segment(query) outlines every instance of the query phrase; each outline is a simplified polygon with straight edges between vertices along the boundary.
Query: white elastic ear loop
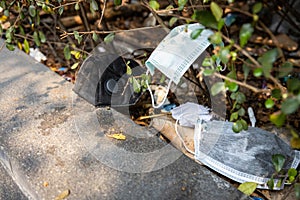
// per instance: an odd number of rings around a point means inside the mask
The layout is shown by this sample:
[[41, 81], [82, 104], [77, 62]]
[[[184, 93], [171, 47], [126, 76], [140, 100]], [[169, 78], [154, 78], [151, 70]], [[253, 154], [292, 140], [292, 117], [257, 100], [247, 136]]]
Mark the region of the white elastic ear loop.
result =
[[[149, 85], [148, 80], [146, 80], [146, 84], [150, 94], [151, 98], [151, 100], [153, 108], [160, 108], [164, 103], [166, 99], [171, 86], [172, 81], [170, 80], [167, 87], [167, 91], [163, 99], [162, 103], [158, 104], [160, 105], [155, 105], [154, 98], [153, 94]], [[147, 75], [149, 74], [149, 70], [147, 70], [146, 75]]]
[[177, 119], [175, 125], [175, 131], [178, 137], [182, 143], [184, 147], [187, 151], [193, 155], [195, 155], [195, 152], [189, 149], [186, 145], [184, 141], [178, 131], [178, 123], [180, 118], [184, 115], [186, 114], [181, 114]]

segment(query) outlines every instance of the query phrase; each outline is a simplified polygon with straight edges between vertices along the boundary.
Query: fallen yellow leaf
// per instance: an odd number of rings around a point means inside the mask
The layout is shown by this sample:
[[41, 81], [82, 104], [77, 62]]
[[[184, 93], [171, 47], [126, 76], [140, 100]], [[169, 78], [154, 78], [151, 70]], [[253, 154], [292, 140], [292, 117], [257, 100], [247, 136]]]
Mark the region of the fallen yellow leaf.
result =
[[55, 199], [56, 200], [62, 200], [69, 196], [70, 194], [70, 190], [68, 189], [64, 191], [58, 195]]
[[126, 136], [121, 133], [116, 134], [106, 135], [108, 137], [120, 140], [125, 140], [126, 138]]

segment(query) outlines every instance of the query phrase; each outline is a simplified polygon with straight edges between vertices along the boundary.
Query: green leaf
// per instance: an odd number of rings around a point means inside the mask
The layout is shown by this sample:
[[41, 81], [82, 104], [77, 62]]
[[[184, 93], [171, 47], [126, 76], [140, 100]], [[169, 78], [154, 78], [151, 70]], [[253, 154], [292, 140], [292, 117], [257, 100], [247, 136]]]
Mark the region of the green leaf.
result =
[[248, 43], [248, 41], [252, 35], [252, 34], [254, 30], [251, 24], [249, 23], [245, 23], [247, 24], [243, 24], [240, 30], [239, 36], [240, 42], [240, 46], [243, 47]]
[[214, 34], [209, 37], [209, 39], [212, 44], [216, 44], [217, 45], [222, 43], [222, 37], [220, 32], [215, 32]]
[[36, 30], [33, 35], [33, 38], [36, 45], [39, 46], [41, 45], [40, 39], [38, 35], [38, 33]]
[[248, 125], [246, 121], [244, 119], [240, 119], [240, 121], [242, 125], [244, 130], [247, 130], [248, 129]]
[[190, 36], [193, 40], [198, 38], [201, 34], [204, 29], [196, 29], [194, 30], [193, 30]]
[[223, 82], [218, 82], [214, 84], [211, 88], [211, 94], [214, 96], [221, 92], [222, 91], [226, 90], [225, 89], [225, 83]]
[[121, 5], [122, 4], [122, 0], [114, 0], [114, 5], [117, 6]]
[[243, 62], [243, 66], [242, 66], [244, 74], [245, 80], [246, 80], [249, 74], [250, 70], [250, 68], [248, 64], [250, 64], [251, 63], [249, 59], [248, 58], [244, 64]]
[[266, 77], [269, 77], [270, 76], [270, 72], [273, 66], [273, 64], [277, 58], [278, 54], [278, 50], [276, 48], [271, 50], [270, 50], [265, 53], [260, 57], [259, 56], [258, 60], [262, 65], [263, 72]]
[[269, 189], [273, 190], [274, 186], [274, 180], [272, 175], [271, 180], [270, 178], [267, 182], [267, 186], [268, 184]]
[[284, 114], [289, 115], [287, 114], [291, 114], [298, 110], [299, 106], [299, 104], [298, 100], [294, 97], [295, 98], [289, 98], [284, 101], [281, 105], [281, 110]]
[[203, 72], [204, 77], [205, 76], [209, 76], [211, 75], [216, 71], [213, 69], [205, 69]]
[[15, 47], [14, 45], [7, 43], [6, 44], [6, 48], [11, 51], [14, 51]]
[[183, 9], [187, 2], [187, 0], [178, 0], [178, 9], [179, 11], [183, 10]]
[[77, 40], [78, 44], [80, 44], [82, 40], [82, 35], [79, 35], [78, 31], [74, 31], [73, 33], [76, 40]]
[[293, 64], [287, 61], [288, 62], [283, 63], [283, 64], [279, 69], [279, 73], [278, 77], [281, 78], [286, 76], [289, 75], [290, 71], [291, 73], [293, 69]]
[[270, 121], [276, 125], [277, 127], [281, 127], [285, 122], [286, 118], [286, 115], [284, 113], [280, 112], [274, 112], [276, 113], [272, 113], [270, 116]]
[[245, 110], [242, 106], [238, 111], [238, 115], [240, 116], [244, 116], [245, 114]]
[[218, 31], [220, 31], [223, 27], [225, 23], [225, 19], [223, 18], [219, 20], [218, 23]]
[[225, 83], [225, 87], [231, 92], [236, 92], [237, 91], [239, 87], [237, 83], [231, 82], [226, 80]]
[[232, 128], [232, 130], [236, 133], [238, 133], [243, 130], [243, 125], [239, 119], [238, 121], [234, 122]]
[[39, 37], [41, 42], [44, 43], [46, 42], [46, 38], [43, 32], [41, 31], [39, 31]]
[[178, 18], [176, 17], [172, 17], [169, 21], [169, 26], [171, 27], [177, 22]]
[[230, 58], [230, 52], [229, 48], [225, 47], [223, 49], [222, 47], [219, 53], [220, 59], [223, 64], [227, 64]]
[[10, 13], [9, 15], [9, 10], [4, 10], [4, 13], [3, 14], [7, 17], [9, 17]]
[[253, 75], [256, 77], [260, 77], [263, 73], [263, 69], [261, 68], [257, 68], [253, 71]]
[[237, 120], [238, 118], [238, 112], [233, 112], [230, 116], [230, 120], [231, 122]]
[[211, 2], [210, 7], [211, 10], [216, 20], [216, 21], [220, 21], [221, 17], [222, 19], [223, 12], [222, 8], [216, 3], [215, 2]]
[[64, 10], [64, 7], [62, 6], [60, 7], [59, 7], [58, 11], [59, 15], [62, 15]]
[[[126, 68], [127, 66], [126, 73], [127, 75], [131, 75], [132, 74], [132, 70], [130, 66], [129, 67], [129, 63], [126, 63]], [[130, 62], [129, 60], [128, 62]]]
[[211, 58], [207, 57], [202, 61], [202, 66], [204, 67], [208, 67], [212, 66]]
[[288, 78], [287, 84], [287, 88], [289, 92], [298, 92], [296, 91], [300, 90], [300, 80], [295, 78], [290, 78], [289, 80]]
[[295, 191], [295, 195], [297, 200], [299, 200], [300, 198], [300, 183], [295, 183], [294, 187]]
[[104, 39], [104, 42], [107, 43], [109, 43], [113, 41], [115, 34], [113, 33], [108, 34]]
[[99, 38], [97, 34], [98, 33], [93, 32], [92, 37], [92, 39], [96, 42], [97, 42]]
[[96, 0], [91, 0], [90, 8], [94, 11], [97, 11], [99, 8], [97, 3]]
[[271, 96], [279, 100], [280, 98], [281, 100], [281, 93], [280, 89], [273, 89], [271, 92]]
[[30, 49], [29, 43], [26, 38], [25, 40], [24, 38], [24, 49], [27, 54], [29, 53]]
[[79, 62], [75, 63], [71, 66], [72, 71], [73, 70], [76, 69], [78, 67], [79, 63]]
[[141, 89], [141, 87], [138, 81], [135, 77], [132, 77], [132, 81], [133, 87], [134, 92], [139, 93]]
[[242, 104], [246, 101], [246, 97], [243, 93], [239, 92], [237, 92], [236, 95], [236, 99], [237, 103]]
[[158, 10], [160, 8], [160, 4], [155, 0], [150, 0], [149, 2], [149, 6], [154, 10]]
[[260, 2], [257, 2], [257, 4], [256, 2], [252, 8], [252, 13], [255, 14], [259, 13], [261, 10], [263, 6], [264, 5]]
[[245, 182], [241, 184], [240, 184], [238, 188], [238, 190], [239, 190], [245, 194], [249, 196], [250, 195], [254, 192], [257, 186], [257, 183], [251, 182]]
[[64, 56], [66, 60], [70, 60], [71, 58], [71, 54], [69, 45], [66, 45], [64, 48]]
[[36, 15], [36, 9], [34, 5], [30, 5], [28, 9], [29, 14], [31, 17], [35, 17]]
[[80, 9], [79, 4], [79, 3], [78, 1], [75, 5], [74, 9], [77, 10], [79, 10]]
[[203, 26], [214, 29], [218, 29], [218, 23], [211, 11], [204, 10], [198, 11], [200, 10], [196, 10], [192, 16], [192, 19], [197, 21], [203, 25]]
[[289, 182], [293, 182], [294, 181], [296, 176], [297, 176], [298, 173], [296, 169], [292, 168], [291, 167], [288, 171]]
[[280, 154], [275, 154], [273, 155], [272, 156], [272, 162], [274, 166], [277, 173], [279, 173], [284, 165], [285, 161], [285, 156], [284, 156]]
[[269, 109], [273, 107], [275, 103], [274, 102], [271, 98], [270, 98], [266, 100], [265, 103], [265, 107]]

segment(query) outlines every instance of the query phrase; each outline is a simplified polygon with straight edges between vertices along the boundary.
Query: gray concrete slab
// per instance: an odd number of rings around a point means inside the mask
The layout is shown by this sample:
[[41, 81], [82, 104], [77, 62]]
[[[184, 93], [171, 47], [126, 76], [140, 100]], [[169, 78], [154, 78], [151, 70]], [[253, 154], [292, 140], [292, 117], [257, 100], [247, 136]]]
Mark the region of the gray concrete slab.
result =
[[[184, 156], [170, 145], [165, 143], [155, 136], [151, 130], [143, 129], [121, 114], [113, 110], [101, 109], [97, 110], [72, 92], [73, 85], [49, 70], [43, 65], [36, 62], [26, 54], [17, 50], [12, 52], [5, 49], [0, 52], [0, 147], [0, 160], [7, 173], [1, 173], [1, 199], [24, 199], [20, 191], [30, 199], [54, 199], [64, 191], [68, 190], [70, 193], [67, 199], [250, 199], [230, 184], [207, 169]], [[108, 133], [121, 130], [127, 136], [127, 140], [119, 141], [106, 137]], [[7, 191], [12, 192], [11, 196], [5, 196]], [[16, 185], [9, 179], [8, 175], [12, 177]], [[0, 39], [0, 44], [4, 43]]]

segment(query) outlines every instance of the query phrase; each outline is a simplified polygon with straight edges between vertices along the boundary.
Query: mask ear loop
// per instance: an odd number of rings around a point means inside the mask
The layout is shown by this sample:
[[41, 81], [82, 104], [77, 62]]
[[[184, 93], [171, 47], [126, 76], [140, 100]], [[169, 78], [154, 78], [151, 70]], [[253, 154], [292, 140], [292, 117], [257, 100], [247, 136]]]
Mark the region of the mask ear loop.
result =
[[[163, 99], [162, 103], [158, 104], [160, 105], [155, 105], [155, 101], [154, 96], [149, 85], [148, 80], [146, 80], [146, 84], [151, 97], [151, 100], [153, 108], [160, 108], [164, 103], [166, 99], [171, 86], [172, 81], [170, 80], [167, 87], [167, 91]], [[149, 70], [147, 70], [146, 75], [150, 74], [149, 73]]]

